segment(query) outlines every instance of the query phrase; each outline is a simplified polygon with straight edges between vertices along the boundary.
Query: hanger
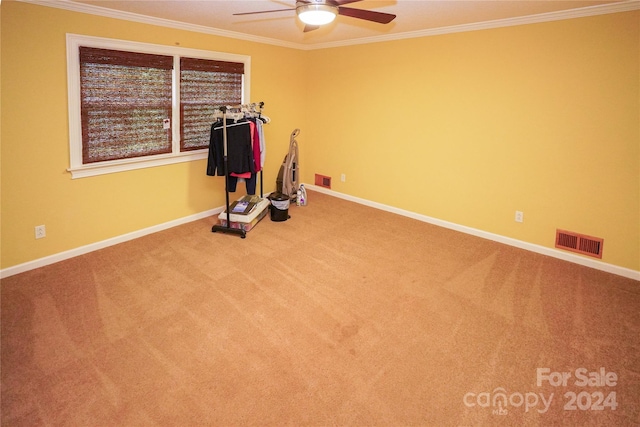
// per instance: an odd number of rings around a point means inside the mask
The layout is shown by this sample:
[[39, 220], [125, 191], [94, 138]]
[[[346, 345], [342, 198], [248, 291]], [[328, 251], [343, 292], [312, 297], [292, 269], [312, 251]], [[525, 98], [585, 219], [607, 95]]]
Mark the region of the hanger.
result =
[[[224, 106], [219, 108], [214, 111], [214, 118], [220, 121], [224, 118], [234, 120], [235, 123], [226, 125], [228, 127], [238, 125], [248, 124], [248, 121], [238, 122], [240, 120], [250, 118], [256, 118], [265, 123], [270, 123], [271, 119], [268, 117], [261, 114], [262, 109], [264, 105], [264, 101], [259, 103], [244, 104], [232, 106]], [[220, 129], [224, 126], [221, 125], [213, 128], [215, 130]], [[229, 110], [235, 110], [234, 112], [230, 112]]]
[[[231, 119], [235, 121], [245, 118], [245, 114], [240, 112], [235, 113], [233, 112], [228, 112], [227, 111], [226, 116], [227, 119]], [[222, 111], [216, 110], [214, 113], [214, 118], [221, 120], [225, 117], [225, 115]]]
[[[249, 121], [244, 121], [242, 122], [236, 122], [231, 124], [227, 124], [226, 126], [227, 128], [235, 126], [244, 125], [246, 125], [250, 123]], [[222, 129], [225, 126], [222, 124], [219, 126], [214, 126], [214, 130]]]

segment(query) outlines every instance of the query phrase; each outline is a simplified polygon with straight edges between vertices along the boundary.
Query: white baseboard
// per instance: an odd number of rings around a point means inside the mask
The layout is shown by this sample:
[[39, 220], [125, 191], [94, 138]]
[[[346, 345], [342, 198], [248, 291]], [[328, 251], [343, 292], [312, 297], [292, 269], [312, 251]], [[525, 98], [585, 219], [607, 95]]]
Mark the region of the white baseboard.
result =
[[635, 280], [640, 281], [640, 271], [638, 271], [605, 263], [601, 261], [588, 259], [571, 253], [567, 253], [556, 249], [530, 243], [488, 232], [457, 224], [420, 214], [360, 198], [344, 194], [318, 186], [310, 184], [304, 184], [306, 188], [322, 193], [371, 207], [397, 214], [435, 225], [494, 241], [544, 255], [603, 271]]
[[[391, 206], [348, 195], [310, 184], [304, 184], [306, 188], [346, 200], [432, 224], [526, 250], [603, 271], [635, 280], [640, 281], [640, 272], [595, 260], [587, 259], [577, 255], [495, 234], [416, 213]], [[0, 279], [61, 261], [124, 242], [190, 222], [218, 214], [223, 211], [224, 207], [217, 208], [171, 221], [77, 248], [0, 270]]]
[[94, 243], [28, 262], [0, 270], [0, 279], [48, 265], [68, 259], [91, 252], [131, 240], [187, 223], [201, 219], [221, 213], [225, 207], [220, 207], [157, 225]]

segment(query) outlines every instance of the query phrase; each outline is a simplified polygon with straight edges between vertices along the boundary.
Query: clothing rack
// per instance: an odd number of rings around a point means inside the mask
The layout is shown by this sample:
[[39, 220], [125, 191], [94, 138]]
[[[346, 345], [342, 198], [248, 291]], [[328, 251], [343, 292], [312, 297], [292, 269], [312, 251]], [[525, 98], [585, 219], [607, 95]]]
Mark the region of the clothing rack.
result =
[[[240, 119], [255, 117], [262, 120], [266, 123], [270, 122], [269, 118], [262, 115], [262, 110], [264, 106], [264, 101], [259, 103], [241, 104], [230, 106], [218, 106], [214, 112], [214, 118], [218, 119], [222, 119], [223, 141], [223, 154], [225, 185], [225, 203], [227, 218], [226, 225], [215, 224], [212, 228], [212, 232], [221, 232], [239, 235], [242, 239], [246, 237], [246, 231], [240, 228], [231, 228], [231, 218], [229, 194], [229, 183], [227, 133], [227, 127], [246, 124], [247, 122], [237, 123]], [[263, 198], [263, 177], [261, 168], [260, 173], [260, 197]], [[236, 123], [232, 124], [227, 125], [227, 119], [233, 119]], [[219, 126], [213, 129], [220, 129]]]

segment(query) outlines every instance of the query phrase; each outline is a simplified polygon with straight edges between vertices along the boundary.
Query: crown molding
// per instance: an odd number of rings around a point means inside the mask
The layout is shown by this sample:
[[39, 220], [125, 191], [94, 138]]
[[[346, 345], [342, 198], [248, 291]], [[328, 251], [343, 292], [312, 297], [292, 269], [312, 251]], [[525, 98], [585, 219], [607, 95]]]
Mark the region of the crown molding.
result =
[[593, 6], [563, 11], [545, 13], [520, 17], [495, 20], [415, 31], [389, 35], [376, 36], [335, 42], [317, 44], [310, 46], [304, 46], [303, 49], [308, 50], [321, 49], [389, 41], [433, 36], [456, 33], [532, 24], [571, 19], [608, 14], [631, 11], [640, 9], [640, 0], [627, 0], [617, 3]]
[[16, 0], [20, 2], [55, 8], [82, 13], [146, 24], [200, 33], [267, 44], [296, 49], [300, 49], [302, 45], [271, 38], [251, 35], [243, 33], [209, 27], [172, 20], [147, 16], [129, 12], [115, 10], [97, 6], [74, 2], [67, 0]]
[[176, 21], [109, 9], [102, 7], [73, 2], [68, 0], [16, 0], [26, 3], [112, 18], [200, 33], [302, 50], [313, 50], [390, 41], [441, 35], [539, 23], [631, 11], [640, 9], [640, 0], [627, 0], [615, 3], [541, 14], [444, 27], [402, 33], [369, 37], [326, 43], [320, 43], [311, 45], [289, 42], [281, 40], [192, 24]]

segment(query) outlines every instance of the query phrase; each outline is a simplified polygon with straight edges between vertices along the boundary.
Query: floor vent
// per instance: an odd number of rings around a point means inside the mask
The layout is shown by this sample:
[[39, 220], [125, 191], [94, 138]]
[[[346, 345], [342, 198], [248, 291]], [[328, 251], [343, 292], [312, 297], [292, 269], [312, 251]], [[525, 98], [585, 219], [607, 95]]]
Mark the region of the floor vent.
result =
[[315, 174], [315, 185], [329, 189], [331, 189], [331, 177], [326, 176], [318, 174]]
[[579, 234], [577, 233], [561, 230], [557, 230], [556, 235], [556, 243], [554, 247], [598, 258], [602, 258], [603, 244], [603, 239]]

